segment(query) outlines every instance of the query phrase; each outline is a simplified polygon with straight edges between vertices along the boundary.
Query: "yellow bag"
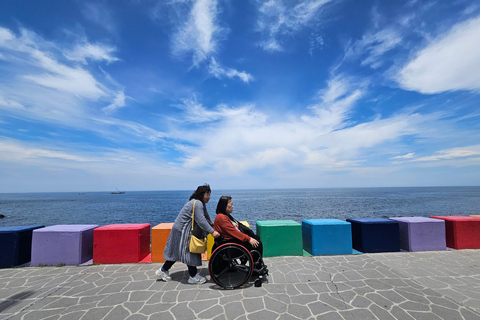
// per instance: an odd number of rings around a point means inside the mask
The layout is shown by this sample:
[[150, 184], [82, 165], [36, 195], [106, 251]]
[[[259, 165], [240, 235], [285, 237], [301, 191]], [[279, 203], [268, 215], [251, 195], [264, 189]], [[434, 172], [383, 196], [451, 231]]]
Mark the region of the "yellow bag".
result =
[[194, 217], [195, 204], [197, 200], [195, 200], [193, 205], [192, 218], [192, 233], [189, 245], [189, 251], [192, 253], [202, 254], [206, 251], [207, 247], [207, 239], [206, 237], [202, 239], [197, 238], [193, 233], [194, 225], [195, 222]]

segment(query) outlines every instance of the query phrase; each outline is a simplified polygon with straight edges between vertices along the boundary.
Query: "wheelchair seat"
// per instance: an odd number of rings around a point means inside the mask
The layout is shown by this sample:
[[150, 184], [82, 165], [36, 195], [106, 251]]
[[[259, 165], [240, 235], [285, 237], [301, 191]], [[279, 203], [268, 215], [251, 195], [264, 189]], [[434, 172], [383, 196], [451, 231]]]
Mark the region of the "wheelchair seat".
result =
[[268, 273], [267, 266], [263, 263], [263, 259], [259, 252], [255, 250], [249, 251], [242, 245], [234, 242], [229, 242], [225, 240], [215, 242], [208, 266], [210, 277], [217, 285], [225, 289], [233, 289], [238, 288], [246, 284], [254, 274], [258, 279], [255, 281], [261, 281]]

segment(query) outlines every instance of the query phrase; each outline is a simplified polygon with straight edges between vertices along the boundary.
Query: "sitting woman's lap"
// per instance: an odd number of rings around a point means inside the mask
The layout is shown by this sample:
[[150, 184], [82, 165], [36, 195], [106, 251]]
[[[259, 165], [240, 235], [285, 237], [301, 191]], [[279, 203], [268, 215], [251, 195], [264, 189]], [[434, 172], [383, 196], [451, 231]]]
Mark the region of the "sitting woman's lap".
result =
[[223, 244], [228, 243], [235, 243], [241, 245], [247, 249], [250, 252], [254, 250], [259, 252], [262, 257], [263, 255], [263, 245], [258, 236], [256, 234], [254, 237], [258, 242], [259, 240], [259, 245], [255, 248], [248, 242], [244, 242], [239, 240], [235, 238], [227, 239], [223, 239], [220, 241], [215, 241], [215, 243], [212, 249], [212, 252], [218, 247]]

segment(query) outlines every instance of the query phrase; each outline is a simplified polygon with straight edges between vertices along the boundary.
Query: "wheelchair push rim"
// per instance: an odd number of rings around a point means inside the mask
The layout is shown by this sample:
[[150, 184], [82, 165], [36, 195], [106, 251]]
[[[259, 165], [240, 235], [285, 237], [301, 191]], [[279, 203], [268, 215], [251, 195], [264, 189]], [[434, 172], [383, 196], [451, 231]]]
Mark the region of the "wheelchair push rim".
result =
[[233, 289], [241, 287], [250, 280], [254, 269], [253, 259], [249, 251], [244, 247], [238, 244], [231, 243], [227, 243], [218, 247], [211, 256], [209, 264], [209, 273], [212, 280], [219, 286], [225, 289]]

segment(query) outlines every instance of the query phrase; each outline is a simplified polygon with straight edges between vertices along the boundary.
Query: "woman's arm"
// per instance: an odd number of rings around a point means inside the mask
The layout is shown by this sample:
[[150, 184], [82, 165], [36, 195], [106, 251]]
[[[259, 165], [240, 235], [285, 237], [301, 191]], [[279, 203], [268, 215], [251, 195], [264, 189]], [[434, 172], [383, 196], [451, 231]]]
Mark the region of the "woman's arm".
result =
[[205, 213], [203, 204], [201, 201], [197, 201], [193, 203], [195, 203], [195, 207], [194, 218], [198, 225], [205, 231], [211, 234], [213, 234], [215, 231], [211, 225], [209, 223], [205, 217]]

